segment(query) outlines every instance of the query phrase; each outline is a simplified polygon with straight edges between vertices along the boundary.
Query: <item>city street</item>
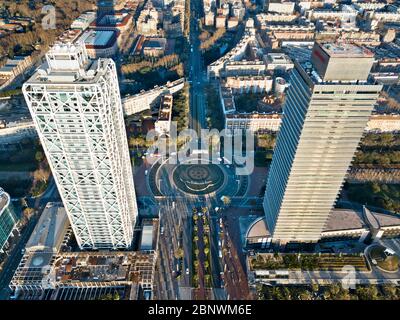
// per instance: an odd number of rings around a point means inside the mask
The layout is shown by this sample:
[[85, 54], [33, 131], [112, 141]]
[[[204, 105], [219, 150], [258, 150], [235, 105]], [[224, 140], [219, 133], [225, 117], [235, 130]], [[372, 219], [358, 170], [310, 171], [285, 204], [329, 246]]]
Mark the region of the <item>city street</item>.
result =
[[200, 130], [205, 127], [205, 104], [203, 68], [203, 59], [200, 48], [199, 31], [198, 22], [203, 15], [202, 1], [191, 1], [191, 9], [190, 38], [190, 47], [191, 45], [189, 62], [190, 68], [189, 80], [190, 84], [190, 107], [189, 128], [196, 130], [196, 131], [200, 137]]

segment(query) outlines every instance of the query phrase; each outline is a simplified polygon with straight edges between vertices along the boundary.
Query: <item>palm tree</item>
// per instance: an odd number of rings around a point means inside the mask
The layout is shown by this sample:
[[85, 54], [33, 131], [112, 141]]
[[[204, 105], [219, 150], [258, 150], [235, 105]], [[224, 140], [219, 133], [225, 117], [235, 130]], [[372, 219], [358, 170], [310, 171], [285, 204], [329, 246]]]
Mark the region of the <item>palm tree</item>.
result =
[[175, 253], [175, 258], [176, 258], [178, 259], [183, 257], [184, 252], [182, 248], [178, 248]]
[[223, 196], [222, 199], [224, 205], [227, 206], [231, 203], [231, 201], [230, 197], [226, 196]]

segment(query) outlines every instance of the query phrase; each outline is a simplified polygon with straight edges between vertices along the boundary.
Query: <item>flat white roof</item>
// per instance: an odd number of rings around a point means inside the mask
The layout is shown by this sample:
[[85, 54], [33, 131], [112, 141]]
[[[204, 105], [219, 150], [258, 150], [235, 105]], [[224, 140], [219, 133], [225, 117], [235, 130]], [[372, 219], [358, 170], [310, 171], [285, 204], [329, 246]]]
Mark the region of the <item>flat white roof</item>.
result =
[[84, 41], [85, 45], [102, 46], [106, 46], [114, 35], [114, 31], [108, 30], [102, 31], [104, 30], [90, 30], [88, 31], [87, 31], [83, 34], [82, 39]]
[[152, 250], [153, 248], [153, 225], [145, 225], [144, 227], [143, 225], [142, 233], [140, 250]]
[[31, 250], [35, 251], [37, 249], [44, 250], [48, 249], [49, 252], [52, 252], [54, 248], [58, 246], [61, 242], [67, 228], [69, 224], [68, 218], [65, 210], [61, 203], [48, 203], [41, 216], [33, 232], [26, 245], [26, 250], [29, 251]]

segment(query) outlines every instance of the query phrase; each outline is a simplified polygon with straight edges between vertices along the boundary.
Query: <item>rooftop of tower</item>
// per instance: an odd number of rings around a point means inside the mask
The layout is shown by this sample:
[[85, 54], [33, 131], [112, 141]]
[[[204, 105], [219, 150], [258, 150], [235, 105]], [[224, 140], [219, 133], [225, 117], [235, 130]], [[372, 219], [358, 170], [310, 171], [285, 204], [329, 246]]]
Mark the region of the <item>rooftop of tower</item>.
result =
[[110, 59], [99, 59], [93, 60], [89, 59], [86, 50], [85, 45], [82, 43], [70, 44], [72, 43], [57, 43], [46, 53], [46, 60], [36, 71], [26, 84], [50, 83], [59, 84], [90, 83], [95, 82], [100, 76], [104, 74], [105, 69], [105, 65], [111, 61]]
[[326, 43], [319, 46], [331, 57], [353, 58], [356, 57], [362, 58], [367, 57], [372, 57], [374, 56], [373, 52], [368, 49], [367, 48], [348, 43]]
[[344, 43], [322, 43], [315, 42], [311, 55], [311, 59], [298, 59], [295, 63], [298, 70], [310, 85], [323, 84], [373, 84], [368, 77], [374, 61], [374, 56], [371, 51], [363, 47], [352, 44]]

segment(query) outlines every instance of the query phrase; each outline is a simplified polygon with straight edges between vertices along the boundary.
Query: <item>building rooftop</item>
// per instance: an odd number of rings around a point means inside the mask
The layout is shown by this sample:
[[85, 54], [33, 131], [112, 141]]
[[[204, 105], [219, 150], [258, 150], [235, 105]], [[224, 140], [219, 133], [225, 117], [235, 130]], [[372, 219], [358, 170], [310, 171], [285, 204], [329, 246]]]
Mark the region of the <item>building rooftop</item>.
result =
[[36, 251], [38, 250], [46, 252], [57, 252], [60, 248], [67, 229], [69, 225], [69, 221], [65, 210], [61, 203], [48, 203], [45, 208], [40, 218], [25, 247], [27, 251]]
[[271, 235], [267, 227], [266, 222], [264, 217], [261, 217], [257, 219], [249, 226], [248, 232], [246, 236], [247, 238], [260, 237], [266, 237], [271, 236]]
[[90, 11], [82, 14], [77, 18], [75, 19], [71, 25], [72, 30], [73, 29], [78, 28], [82, 28], [82, 26], [86, 27], [96, 19], [97, 13], [98, 12]]
[[158, 118], [158, 120], [164, 121], [168, 121], [171, 119], [172, 111], [173, 99], [172, 95], [168, 94], [163, 96], [162, 96], [161, 100], [159, 113]]
[[[58, 43], [49, 50], [46, 55], [46, 61], [23, 86], [41, 85], [44, 83], [48, 85], [52, 84], [52, 87], [47, 89], [50, 90], [74, 90], [74, 86], [82, 83], [96, 83], [100, 77], [104, 75], [107, 71], [107, 66], [111, 63], [112, 59], [100, 59], [90, 60], [87, 55], [86, 46], [79, 41], [79, 42], [73, 44], [69, 43]], [[67, 86], [67, 84], [71, 84], [72, 86]]]
[[72, 43], [82, 34], [82, 30], [80, 29], [72, 29], [65, 31], [57, 40], [63, 43]]
[[277, 113], [263, 113], [254, 111], [253, 113], [243, 113], [245, 112], [230, 114], [226, 114], [225, 117], [229, 119], [251, 119], [255, 120], [257, 119], [264, 120], [271, 119], [269, 120], [277, 119], [275, 120], [281, 119], [281, 115]]
[[292, 64], [290, 57], [283, 53], [270, 53], [268, 54], [266, 59], [268, 64]]
[[151, 251], [157, 250], [158, 237], [159, 221], [158, 219], [144, 219], [142, 225], [142, 233], [140, 243], [140, 251], [146, 251], [153, 250]]
[[131, 15], [125, 12], [121, 13], [122, 12], [119, 12], [115, 13], [108, 13], [99, 18], [99, 19], [91, 24], [91, 26], [96, 27], [120, 27], [126, 25], [131, 17]]
[[[65, 252], [57, 254], [40, 252], [26, 253], [23, 257], [19, 266], [10, 283], [11, 290], [19, 290], [24, 295], [30, 295], [39, 293], [36, 299], [43, 299], [43, 290], [70, 289], [92, 289], [96, 291], [101, 291], [101, 288], [121, 288], [128, 285], [133, 291], [130, 295], [130, 299], [143, 299], [143, 291], [147, 292], [146, 298], [151, 299], [154, 280], [154, 272], [157, 256], [155, 252], [113, 252], [106, 251], [102, 252]], [[69, 298], [64, 297], [65, 301]]]
[[[332, 209], [327, 222], [322, 233], [336, 232], [352, 230], [369, 229], [371, 226], [376, 229], [383, 227], [393, 226], [400, 227], [400, 217], [393, 214], [387, 214], [375, 212], [366, 209], [367, 215], [363, 212], [350, 209], [335, 208]], [[246, 237], [262, 237], [271, 235], [265, 222], [265, 216], [260, 219], [255, 219], [248, 229]]]
[[367, 57], [374, 57], [374, 56], [373, 52], [368, 49], [364, 47], [357, 46], [353, 44], [347, 43], [325, 43], [327, 44], [322, 44], [321, 47], [330, 57], [338, 57], [345, 58], [358, 57], [362, 58]]
[[327, 222], [326, 227], [325, 225], [324, 231], [332, 231], [343, 230], [356, 229], [365, 228], [366, 224], [363, 220], [362, 213], [349, 209], [335, 209], [332, 210]]
[[116, 31], [112, 30], [88, 30], [81, 36], [81, 40], [84, 42], [87, 47], [99, 48], [104, 47], [109, 47], [113, 45], [116, 40], [117, 35]]
[[167, 42], [165, 38], [150, 38], [146, 39], [143, 45], [143, 48], [158, 48], [165, 49], [166, 45], [166, 41]]
[[341, 83], [368, 84], [373, 84], [369, 78], [370, 71], [374, 62], [374, 56], [372, 52], [364, 47], [351, 44], [344, 44], [322, 43], [315, 42], [312, 50], [311, 59], [307, 58], [307, 55], [300, 55], [297, 59], [295, 56], [295, 65], [302, 76], [309, 85], [334, 83], [337, 84]]

